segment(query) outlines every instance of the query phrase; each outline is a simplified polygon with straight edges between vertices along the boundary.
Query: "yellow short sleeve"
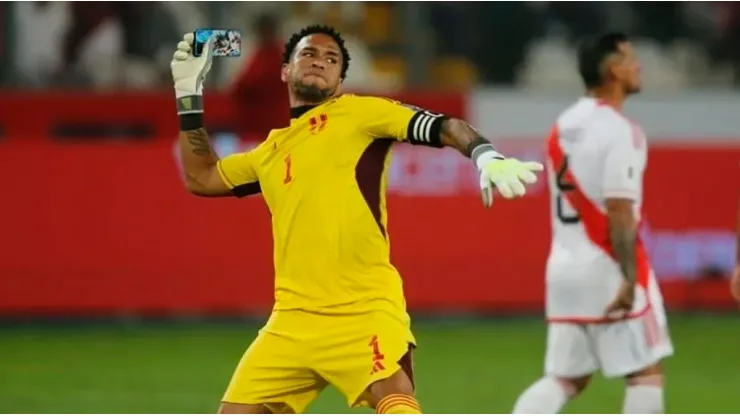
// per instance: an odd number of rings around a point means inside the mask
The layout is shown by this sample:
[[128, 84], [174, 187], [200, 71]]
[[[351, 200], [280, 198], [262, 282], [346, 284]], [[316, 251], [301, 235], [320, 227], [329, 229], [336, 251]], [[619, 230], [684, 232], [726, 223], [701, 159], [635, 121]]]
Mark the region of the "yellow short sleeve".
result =
[[226, 185], [232, 190], [240, 186], [258, 182], [258, 177], [253, 160], [253, 151], [233, 154], [219, 160], [217, 166], [219, 174]]
[[412, 119], [418, 111], [391, 99], [376, 97], [356, 97], [354, 105], [356, 112], [361, 120], [361, 127], [371, 136], [377, 138], [392, 138], [400, 141], [407, 140], [409, 128]]

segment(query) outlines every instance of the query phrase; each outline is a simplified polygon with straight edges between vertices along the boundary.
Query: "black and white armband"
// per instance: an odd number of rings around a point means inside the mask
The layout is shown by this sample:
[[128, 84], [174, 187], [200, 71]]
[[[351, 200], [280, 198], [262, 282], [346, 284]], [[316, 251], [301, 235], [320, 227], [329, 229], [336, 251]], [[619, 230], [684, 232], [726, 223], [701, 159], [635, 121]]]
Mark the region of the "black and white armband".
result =
[[411, 119], [408, 126], [407, 135], [408, 142], [414, 145], [421, 145], [439, 148], [443, 147], [441, 136], [442, 126], [447, 117], [441, 114], [434, 113], [424, 110], [418, 110]]

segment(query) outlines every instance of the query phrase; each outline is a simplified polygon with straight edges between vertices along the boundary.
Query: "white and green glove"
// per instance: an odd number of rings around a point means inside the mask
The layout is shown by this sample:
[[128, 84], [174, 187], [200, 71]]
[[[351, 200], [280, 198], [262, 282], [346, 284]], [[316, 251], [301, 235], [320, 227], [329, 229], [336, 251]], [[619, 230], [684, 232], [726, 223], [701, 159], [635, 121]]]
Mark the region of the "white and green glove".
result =
[[511, 199], [524, 196], [526, 192], [525, 184], [533, 184], [537, 182], [537, 177], [534, 172], [542, 171], [545, 167], [539, 162], [524, 162], [511, 158], [506, 158], [494, 150], [492, 145], [483, 145], [478, 147], [472, 152], [471, 157], [475, 162], [480, 174], [480, 182], [481, 195], [484, 206], [488, 208], [492, 206], [494, 198], [494, 190], [498, 191], [500, 195], [506, 199]]
[[203, 90], [203, 83], [207, 74], [211, 67], [212, 63], [212, 59], [211, 51], [215, 42], [215, 35], [205, 43], [201, 55], [197, 57], [193, 56], [193, 52], [194, 34], [191, 32], [184, 35], [182, 40], [178, 44], [171, 63], [171, 68], [177, 100], [178, 115], [203, 113], [203, 102], [202, 98]]

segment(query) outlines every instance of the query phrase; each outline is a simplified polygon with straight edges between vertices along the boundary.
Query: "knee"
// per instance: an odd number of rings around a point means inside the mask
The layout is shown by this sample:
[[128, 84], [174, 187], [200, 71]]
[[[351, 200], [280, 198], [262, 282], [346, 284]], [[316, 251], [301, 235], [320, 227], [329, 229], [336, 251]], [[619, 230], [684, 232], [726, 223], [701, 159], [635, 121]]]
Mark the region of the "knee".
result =
[[372, 399], [373, 404], [376, 404], [386, 397], [393, 395], [397, 395], [414, 396], [414, 387], [412, 381], [403, 369], [401, 369], [388, 378], [377, 381], [370, 385], [368, 389], [369, 395]]
[[375, 408], [377, 413], [421, 413], [420, 407], [414, 396], [414, 387], [411, 380], [404, 370], [400, 370], [388, 378], [373, 383], [368, 389], [371, 405]]
[[555, 379], [561, 386], [565, 391], [569, 398], [572, 398], [577, 396], [587, 388], [590, 383], [592, 375], [582, 376], [583, 377], [570, 378], [556, 377]]
[[663, 372], [660, 363], [655, 364], [637, 372], [628, 375], [625, 380], [628, 386], [635, 386], [640, 385], [655, 386], [659, 387], [663, 385]]

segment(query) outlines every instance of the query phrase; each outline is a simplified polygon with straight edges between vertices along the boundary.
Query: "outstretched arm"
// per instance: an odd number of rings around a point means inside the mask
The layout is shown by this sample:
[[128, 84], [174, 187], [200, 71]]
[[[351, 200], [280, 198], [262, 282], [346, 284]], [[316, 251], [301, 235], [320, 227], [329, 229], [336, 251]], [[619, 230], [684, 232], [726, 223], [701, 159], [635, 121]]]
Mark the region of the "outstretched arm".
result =
[[[455, 148], [464, 155], [468, 157], [472, 157], [472, 151], [477, 145], [490, 143], [488, 140], [484, 139], [480, 132], [464, 120], [453, 118], [446, 118], [442, 121], [440, 135], [440, 141], [443, 146]], [[491, 149], [494, 147], [491, 144]]]
[[433, 147], [452, 147], [473, 160], [480, 173], [480, 187], [484, 206], [488, 207], [492, 206], [494, 189], [507, 199], [523, 196], [526, 192], [524, 183], [531, 184], [536, 182], [537, 178], [534, 172], [543, 170], [543, 164], [536, 162], [521, 162], [512, 158], [506, 158], [495, 150], [494, 146], [467, 122], [457, 118], [451, 118], [415, 107], [400, 104], [391, 100], [373, 97], [358, 97], [357, 113], [362, 120], [361, 124], [371, 136], [382, 139], [392, 138], [412, 144]]

